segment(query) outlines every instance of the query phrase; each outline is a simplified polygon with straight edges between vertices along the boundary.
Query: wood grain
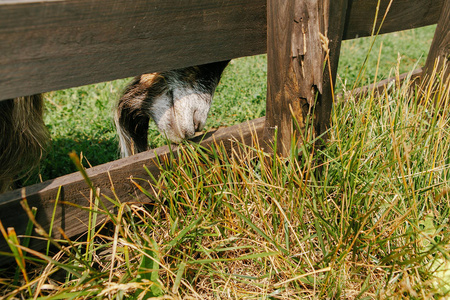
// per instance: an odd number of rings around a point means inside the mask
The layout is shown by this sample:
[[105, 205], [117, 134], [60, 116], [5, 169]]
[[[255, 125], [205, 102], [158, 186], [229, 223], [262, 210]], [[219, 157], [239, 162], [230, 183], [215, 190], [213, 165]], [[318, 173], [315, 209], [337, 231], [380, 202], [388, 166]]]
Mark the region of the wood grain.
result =
[[10, 1], [5, 4], [0, 2], [0, 99], [32, 94], [132, 76], [148, 72], [160, 71], [224, 60], [232, 58], [264, 53], [266, 48], [265, 35], [266, 28], [265, 1], [257, 0], [192, 0], [188, 1], [168, 0], [65, 0], [61, 1], [42, 1], [36, 2]]
[[[392, 4], [380, 31], [380, 34], [416, 28], [429, 25], [436, 24], [440, 14], [443, 5], [446, 0], [393, 0]], [[377, 19], [375, 18], [377, 9], [378, 1], [368, 0], [349, 0], [348, 17], [345, 28], [343, 38], [346, 39], [369, 36], [372, 34], [373, 26], [375, 19], [376, 19], [375, 33], [380, 26], [381, 22], [391, 0], [381, 0]]]
[[[313, 138], [315, 132], [311, 134], [306, 124], [318, 124], [317, 129], [319, 134], [326, 131], [329, 126], [332, 103], [332, 95], [340, 53], [340, 47], [346, 18], [347, 0], [319, 1], [285, 1], [281, 4], [277, 0], [268, 1], [268, 84], [266, 114], [266, 135], [270, 143], [275, 141], [274, 135], [276, 130], [277, 152], [283, 156], [289, 156], [291, 147], [292, 135], [297, 136], [297, 140], [302, 140], [301, 136]], [[324, 71], [324, 63], [325, 59], [327, 63]]]
[[[20, 203], [21, 199], [26, 198], [30, 207], [37, 207], [37, 220], [42, 227], [49, 229], [58, 190], [61, 189], [61, 193], [56, 210], [53, 231], [55, 239], [61, 237], [57, 229], [62, 228], [69, 237], [83, 233], [87, 230], [89, 212], [79, 207], [89, 207], [90, 189], [80, 173], [74, 173], [59, 178], [6, 193], [0, 195], [0, 219], [5, 227], [14, 227], [18, 234], [24, 234], [28, 218]], [[162, 147], [88, 169], [87, 173], [95, 188], [99, 188], [101, 194], [115, 199], [115, 194], [120, 202], [149, 202], [148, 198], [138, 191], [131, 181], [133, 179], [145, 188], [151, 191], [149, 183], [150, 178], [143, 166], [147, 168], [155, 178], [159, 177], [160, 171], [156, 163], [157, 160], [162, 161], [177, 158], [177, 146], [171, 145]], [[210, 147], [214, 144], [223, 143], [228, 152], [232, 149], [232, 140], [238, 140], [248, 145], [252, 145], [253, 138], [263, 137], [264, 118], [254, 120], [215, 131], [196, 138], [193, 142], [197, 142], [204, 147]], [[45, 242], [38, 240], [32, 240], [31, 247], [35, 249], [41, 249]], [[4, 238], [0, 236], [0, 251], [9, 251]], [[114, 204], [101, 197], [106, 208], [110, 210], [115, 208]], [[7, 258], [0, 256], [0, 264]], [[105, 216], [98, 220], [104, 220]]]
[[345, 95], [341, 93], [335, 97], [339, 99], [344, 99], [345, 101], [350, 98], [358, 99], [358, 98], [366, 96], [368, 93], [373, 91], [376, 95], [382, 93], [393, 84], [397, 86], [401, 85], [405, 80], [409, 81], [412, 87], [418, 82], [423, 75], [423, 68], [419, 68], [411, 72], [400, 74], [398, 78], [394, 77], [379, 81], [379, 82], [362, 87], [354, 89], [345, 93]]
[[[300, 131], [305, 129], [305, 119], [309, 101], [313, 101], [311, 88], [300, 90], [302, 85], [302, 79], [306, 80], [304, 86], [317, 82], [321, 82], [321, 68], [316, 68], [323, 63], [320, 39], [318, 3], [313, 1], [303, 1], [291, 0], [279, 2], [278, 0], [269, 0], [267, 6], [267, 20], [268, 24], [267, 41], [267, 91], [265, 136], [268, 143], [276, 143], [277, 153], [285, 157], [289, 156], [291, 139], [294, 130], [293, 117], [299, 122]], [[318, 75], [316, 79], [313, 74]]]
[[316, 135], [321, 136], [320, 143], [323, 145], [328, 138], [327, 133], [331, 123], [331, 113], [333, 105], [334, 93], [340, 54], [341, 46], [345, 28], [345, 23], [347, 19], [349, 0], [332, 0], [329, 4], [329, 17], [325, 19], [326, 23], [325, 26], [327, 34], [327, 46], [323, 79], [323, 90], [318, 94], [317, 103], [315, 104], [316, 120], [315, 124], [316, 128]]
[[[19, 1], [0, 1], [0, 100], [121, 78], [149, 72], [166, 70], [250, 55], [266, 53], [266, 0], [195, 0], [187, 1], [165, 0], [66, 0]], [[444, 0], [395, 0], [382, 27], [381, 33], [413, 28], [437, 23]], [[349, 6], [343, 38], [348, 39], [370, 35], [378, 0], [351, 0]], [[384, 13], [388, 0], [382, 0], [380, 15]]]
[[449, 78], [450, 70], [450, 1], [446, 1], [443, 6], [441, 15], [439, 19], [435, 34], [430, 49], [424, 69], [425, 74], [429, 79], [434, 71], [432, 70], [437, 70], [439, 72], [443, 71], [441, 80], [445, 82]]

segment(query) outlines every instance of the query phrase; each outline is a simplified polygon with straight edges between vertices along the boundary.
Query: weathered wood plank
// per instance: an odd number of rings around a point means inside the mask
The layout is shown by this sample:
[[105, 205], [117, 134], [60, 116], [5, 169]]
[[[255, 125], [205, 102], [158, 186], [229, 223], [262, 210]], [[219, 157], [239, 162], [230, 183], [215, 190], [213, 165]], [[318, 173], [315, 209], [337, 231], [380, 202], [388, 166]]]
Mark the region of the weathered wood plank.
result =
[[[38, 207], [36, 219], [45, 229], [49, 229], [57, 192], [61, 187], [61, 192], [56, 211], [53, 234], [56, 239], [61, 237], [57, 229], [62, 228], [69, 237], [86, 232], [88, 221], [88, 212], [75, 206], [89, 207], [90, 188], [79, 173], [74, 173], [59, 178], [6, 193], [0, 195], [0, 219], [5, 227], [14, 227], [18, 234], [24, 234], [28, 218], [20, 203], [25, 196], [30, 207]], [[132, 201], [145, 202], [149, 200], [143, 194], [138, 192], [130, 179], [132, 177], [145, 188], [149, 188], [149, 184], [144, 180], [151, 180], [144, 168], [144, 164], [156, 179], [159, 175], [159, 170], [156, 164], [157, 158], [161, 161], [169, 157], [170, 151], [174, 151], [176, 157], [176, 146], [164, 146], [159, 148], [88, 169], [87, 173], [96, 188], [100, 188], [100, 193], [114, 199], [114, 192], [121, 202]], [[264, 118], [261, 118], [233, 126], [219, 129], [204, 136], [198, 137], [195, 141], [208, 148], [215, 143], [223, 142], [226, 149], [230, 151], [233, 139], [243, 142], [251, 146], [253, 136], [259, 138], [263, 136]], [[33, 240], [31, 246], [36, 249], [42, 248], [45, 242], [38, 240]], [[4, 239], [0, 236], [0, 251], [9, 251]], [[108, 209], [114, 208], [114, 204], [110, 203], [102, 197], [103, 202]], [[5, 261], [6, 257], [0, 257], [0, 264]]]
[[398, 85], [402, 84], [406, 79], [411, 80], [412, 84], [419, 80], [419, 79], [423, 74], [423, 68], [419, 68], [413, 71], [401, 74], [397, 77], [393, 77], [383, 80], [379, 81], [379, 82], [362, 87], [354, 89], [345, 93], [345, 95], [341, 94], [337, 95], [337, 98], [343, 98], [347, 99], [351, 97], [354, 98], [358, 98], [362, 96], [366, 95], [370, 92], [374, 91], [375, 95], [376, 94], [382, 93], [385, 89], [389, 87], [390, 84], [394, 83]]
[[323, 78], [323, 88], [322, 92], [318, 94], [317, 102], [315, 105], [315, 109], [317, 117], [316, 124], [316, 134], [320, 136], [322, 145], [327, 139], [327, 135], [326, 133], [330, 126], [331, 118], [331, 113], [333, 105], [334, 95], [334, 89], [336, 81], [338, 67], [342, 40], [343, 38], [347, 16], [349, 6], [349, 0], [333, 0], [329, 2], [329, 10], [325, 19], [326, 24], [324, 26], [327, 33], [326, 54], [325, 62], [326, 61]]
[[311, 90], [312, 86], [302, 90], [304, 86], [315, 84], [316, 88], [322, 80], [322, 70], [323, 58], [320, 39], [319, 6], [318, 2], [289, 0], [288, 1], [268, 0], [267, 5], [267, 84], [266, 117], [265, 134], [266, 140], [270, 143], [277, 143], [277, 153], [285, 157], [289, 155], [291, 139], [294, 131], [293, 118], [299, 122], [300, 130], [304, 130], [305, 124], [305, 118], [308, 112], [309, 102], [314, 100], [315, 89]]
[[37, 2], [9, 1], [5, 4], [0, 2], [0, 99], [9, 98], [132, 76], [148, 72], [160, 71], [224, 60], [232, 58], [263, 53], [266, 47], [265, 38], [265, 2], [260, 0], [196, 0], [188, 1], [166, 0], [63, 0], [61, 1], [41, 1]]
[[[160, 71], [250, 55], [266, 53], [266, 0], [197, 0], [187, 1], [165, 0], [67, 0], [18, 1], [0, 1], [0, 100], [4, 99], [132, 76], [147, 72]], [[382, 33], [418, 27], [436, 23], [439, 17], [444, 0], [395, 0], [385, 21]], [[351, 0], [349, 4], [348, 17], [343, 37], [348, 39], [370, 35], [378, 0]], [[382, 0], [380, 15], [384, 13], [388, 0]]]
[[[446, 0], [394, 0], [387, 15], [380, 32], [380, 34], [416, 28], [429, 25], [436, 24], [440, 14], [443, 5]], [[358, 0], [350, 0], [349, 5], [348, 18], [346, 24], [343, 39], [350, 39], [367, 36], [371, 35], [377, 9], [378, 1]], [[376, 25], [376, 29], [378, 29], [389, 4], [391, 0], [381, 0]]]
[[[346, 18], [347, 0], [335, 1], [285, 1], [281, 3], [275, 0], [269, 0], [267, 5], [268, 13], [268, 83], [266, 117], [266, 132], [269, 142], [274, 141], [274, 134], [277, 129], [277, 152], [283, 156], [289, 155], [293, 134], [299, 138], [297, 130], [301, 131], [305, 137], [312, 134], [305, 134], [306, 124], [318, 123], [317, 129], [319, 134], [326, 131], [329, 125], [332, 102], [333, 85], [335, 81], [344, 26]], [[324, 72], [324, 60], [328, 62]], [[296, 128], [297, 122], [300, 128]]]
[[442, 79], [444, 81], [448, 79], [450, 72], [450, 1], [446, 1], [443, 6], [441, 15], [439, 19], [435, 34], [430, 49], [424, 69], [425, 76], [430, 78], [434, 70], [440, 72], [443, 70], [441, 81]]

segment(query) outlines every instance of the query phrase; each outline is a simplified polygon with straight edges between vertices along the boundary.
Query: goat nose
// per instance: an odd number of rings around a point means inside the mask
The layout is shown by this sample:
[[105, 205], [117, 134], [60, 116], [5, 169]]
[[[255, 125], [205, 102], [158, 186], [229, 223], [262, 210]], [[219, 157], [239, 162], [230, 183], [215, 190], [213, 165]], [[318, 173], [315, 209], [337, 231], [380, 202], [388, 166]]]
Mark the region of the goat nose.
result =
[[181, 134], [185, 136], [181, 137], [184, 139], [188, 139], [194, 136], [195, 135], [195, 131], [194, 127], [188, 127], [190, 128], [185, 128], [184, 132]]

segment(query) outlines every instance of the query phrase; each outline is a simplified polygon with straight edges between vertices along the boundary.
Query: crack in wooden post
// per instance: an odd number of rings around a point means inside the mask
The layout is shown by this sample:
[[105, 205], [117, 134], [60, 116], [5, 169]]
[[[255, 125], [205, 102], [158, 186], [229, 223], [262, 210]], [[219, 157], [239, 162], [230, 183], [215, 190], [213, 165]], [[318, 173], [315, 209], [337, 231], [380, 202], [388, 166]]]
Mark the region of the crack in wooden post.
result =
[[[267, 9], [267, 20], [268, 24], [267, 43], [268, 67], [268, 82], [265, 137], [269, 144], [276, 142], [278, 154], [285, 157], [290, 154], [292, 137], [299, 142], [305, 137], [312, 139], [318, 134], [325, 132], [329, 125], [329, 121], [332, 104], [334, 80], [336, 73], [341, 41], [343, 36], [348, 0], [290, 0], [286, 1], [268, 0]], [[324, 62], [331, 64], [324, 69]]]

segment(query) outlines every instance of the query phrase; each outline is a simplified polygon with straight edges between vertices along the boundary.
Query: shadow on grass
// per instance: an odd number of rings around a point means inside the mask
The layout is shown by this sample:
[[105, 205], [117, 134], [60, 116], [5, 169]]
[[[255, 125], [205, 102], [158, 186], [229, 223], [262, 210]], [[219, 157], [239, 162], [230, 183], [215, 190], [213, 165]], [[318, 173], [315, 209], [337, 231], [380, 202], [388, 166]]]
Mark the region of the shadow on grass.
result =
[[39, 169], [35, 170], [28, 176], [21, 179], [16, 182], [16, 188], [33, 184], [52, 179], [68, 174], [78, 171], [69, 156], [69, 153], [74, 152], [83, 157], [83, 164], [87, 169], [91, 166], [95, 166], [109, 162], [120, 158], [118, 147], [118, 140], [114, 137], [106, 138], [73, 137], [75, 138], [64, 138], [52, 140], [50, 145], [41, 161]]
[[[52, 140], [43, 158], [40, 163], [39, 169], [33, 170], [31, 174], [20, 179], [15, 182], [15, 188], [18, 188], [31, 185], [52, 179], [72, 173], [77, 172], [77, 169], [70, 158], [69, 153], [74, 152], [81, 157], [84, 167], [89, 168], [116, 160], [120, 158], [119, 146], [117, 137], [108, 133], [101, 137], [90, 137], [81, 133], [77, 133], [70, 137], [56, 138]], [[157, 148], [169, 143], [155, 130], [150, 132], [149, 139], [149, 149]], [[216, 130], [212, 130], [208, 132], [196, 135], [191, 141], [198, 143], [214, 134]]]

